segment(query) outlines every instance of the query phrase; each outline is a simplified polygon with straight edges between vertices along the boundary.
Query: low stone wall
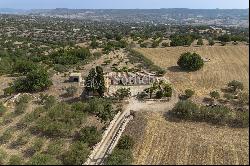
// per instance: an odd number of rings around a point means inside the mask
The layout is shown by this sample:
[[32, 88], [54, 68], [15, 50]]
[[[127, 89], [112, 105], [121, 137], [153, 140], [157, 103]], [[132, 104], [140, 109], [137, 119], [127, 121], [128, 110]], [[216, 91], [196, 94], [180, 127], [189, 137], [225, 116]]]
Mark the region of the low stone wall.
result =
[[150, 85], [134, 85], [130, 86], [116, 85], [112, 85], [109, 87], [109, 91], [108, 93], [111, 97], [113, 94], [114, 93], [119, 89], [122, 88], [130, 88], [131, 92], [131, 95], [134, 96], [138, 94], [138, 92], [141, 92], [145, 89], [150, 87]]
[[96, 144], [91, 153], [88, 159], [83, 165], [89, 165], [91, 162], [91, 160], [96, 154], [100, 148], [100, 147], [106, 138], [108, 134], [112, 128], [115, 123], [118, 119], [121, 114], [121, 112], [118, 112], [110, 123], [108, 127], [104, 132], [102, 136], [102, 140], [97, 144]]

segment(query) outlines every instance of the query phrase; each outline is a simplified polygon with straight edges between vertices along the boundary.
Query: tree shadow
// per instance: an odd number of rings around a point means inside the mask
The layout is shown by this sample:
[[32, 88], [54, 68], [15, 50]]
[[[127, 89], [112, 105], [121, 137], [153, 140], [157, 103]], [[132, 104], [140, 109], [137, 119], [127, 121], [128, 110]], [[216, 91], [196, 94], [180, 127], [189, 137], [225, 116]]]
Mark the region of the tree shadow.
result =
[[170, 66], [172, 67], [168, 67], [167, 69], [172, 72], [183, 72], [183, 70], [178, 66]]
[[76, 97], [74, 98], [70, 98], [64, 101], [67, 103], [70, 104], [81, 101], [81, 98], [80, 97]]
[[30, 148], [26, 149], [23, 153], [25, 158], [28, 158], [34, 156], [34, 155], [36, 152], [34, 149]]
[[227, 87], [225, 88], [221, 88], [221, 91], [224, 93], [234, 93], [234, 92], [231, 88]]
[[66, 93], [62, 93], [64, 94], [60, 94], [59, 97], [66, 98], [73, 97], [71, 96], [70, 96]]
[[183, 120], [180, 119], [173, 116], [172, 116], [170, 112], [165, 112], [163, 115], [166, 121], [178, 123], [182, 122]]
[[0, 99], [2, 99], [6, 97], [6, 95], [0, 95]]

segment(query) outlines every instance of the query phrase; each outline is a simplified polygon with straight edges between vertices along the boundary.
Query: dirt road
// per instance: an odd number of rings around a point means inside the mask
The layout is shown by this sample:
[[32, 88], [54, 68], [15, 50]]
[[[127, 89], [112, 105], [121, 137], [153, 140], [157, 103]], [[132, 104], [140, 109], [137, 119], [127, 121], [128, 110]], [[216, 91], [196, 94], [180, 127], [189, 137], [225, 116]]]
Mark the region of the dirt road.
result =
[[130, 110], [137, 111], [163, 111], [161, 112], [167, 111], [172, 108], [178, 100], [178, 94], [174, 92], [172, 97], [170, 101], [166, 102], [154, 101], [148, 101], [142, 102], [138, 101], [135, 97], [133, 97], [128, 100], [128, 104], [124, 107], [123, 112], [117, 114], [117, 115], [114, 119], [110, 124], [107, 130], [106, 130], [100, 143], [96, 145], [96, 146], [92, 152], [88, 159], [84, 164], [87, 165], [102, 165], [105, 159], [112, 151], [115, 147], [125, 128], [127, 124], [132, 118], [130, 115]]
[[135, 99], [135, 97], [130, 98], [129, 101], [128, 107], [127, 109], [135, 111], [144, 111], [161, 112], [165, 112], [171, 110], [178, 101], [178, 95], [176, 91], [174, 90], [173, 94], [170, 100], [171, 101], [163, 101], [157, 100], [153, 101], [139, 101]]

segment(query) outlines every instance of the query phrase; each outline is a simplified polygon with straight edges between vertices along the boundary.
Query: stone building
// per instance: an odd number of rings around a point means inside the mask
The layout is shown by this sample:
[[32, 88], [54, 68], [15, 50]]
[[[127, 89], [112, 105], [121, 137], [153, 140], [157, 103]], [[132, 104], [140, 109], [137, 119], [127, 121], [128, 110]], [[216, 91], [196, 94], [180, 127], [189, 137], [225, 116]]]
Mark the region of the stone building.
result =
[[111, 72], [109, 73], [108, 73], [104, 76], [105, 80], [105, 86], [108, 87], [111, 85], [119, 85], [130, 86], [135, 85], [133, 86], [140, 85], [149, 85], [156, 81], [159, 81], [165, 79], [162, 77], [156, 77], [155, 74], [143, 72], [138, 72], [134, 73], [130, 72]]
[[83, 81], [81, 73], [71, 73], [69, 77], [69, 81], [72, 82], [77, 82], [81, 83]]

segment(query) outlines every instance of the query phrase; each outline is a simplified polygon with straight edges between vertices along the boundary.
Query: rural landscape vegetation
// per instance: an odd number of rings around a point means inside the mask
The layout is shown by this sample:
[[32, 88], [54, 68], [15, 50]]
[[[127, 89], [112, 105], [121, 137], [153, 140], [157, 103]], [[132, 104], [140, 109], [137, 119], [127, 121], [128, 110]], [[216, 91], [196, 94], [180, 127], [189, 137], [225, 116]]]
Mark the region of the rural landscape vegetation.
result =
[[58, 8], [56, 9], [40, 9], [28, 10], [0, 9], [0, 165], [116, 165], [192, 165], [249, 165], [249, 9], [142, 9], [74, 9]]

